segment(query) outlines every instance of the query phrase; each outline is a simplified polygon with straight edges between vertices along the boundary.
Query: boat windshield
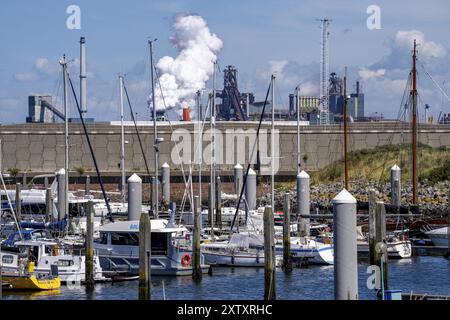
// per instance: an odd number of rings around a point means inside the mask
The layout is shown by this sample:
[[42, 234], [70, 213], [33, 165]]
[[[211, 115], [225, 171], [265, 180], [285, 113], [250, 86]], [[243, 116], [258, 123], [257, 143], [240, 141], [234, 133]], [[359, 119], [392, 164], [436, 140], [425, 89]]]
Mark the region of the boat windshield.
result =
[[[120, 246], [139, 246], [139, 233], [115, 232], [110, 232], [111, 240], [111, 245]], [[159, 255], [166, 255], [168, 252], [168, 233], [152, 232], [151, 235], [151, 248], [152, 254]], [[101, 233], [100, 243], [105, 244], [107, 238], [105, 233]]]

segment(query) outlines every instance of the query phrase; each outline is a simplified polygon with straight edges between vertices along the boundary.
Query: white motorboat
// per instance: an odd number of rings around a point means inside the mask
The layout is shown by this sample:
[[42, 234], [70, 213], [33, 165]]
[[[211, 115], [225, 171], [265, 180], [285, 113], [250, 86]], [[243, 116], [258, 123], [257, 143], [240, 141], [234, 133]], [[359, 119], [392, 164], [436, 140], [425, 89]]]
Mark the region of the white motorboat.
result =
[[[291, 240], [291, 255], [294, 261], [298, 262], [303, 265], [306, 264], [326, 265], [330, 265], [334, 264], [334, 255], [333, 246], [330, 241], [320, 241], [319, 242], [320, 238], [312, 237], [292, 237]], [[276, 251], [277, 255], [283, 255], [283, 249], [282, 245], [276, 245]]]
[[[30, 260], [35, 263], [34, 273], [38, 276], [44, 276], [50, 274], [52, 265], [58, 266], [58, 272], [61, 282], [68, 284], [81, 283], [85, 281], [85, 256], [79, 253], [78, 254], [72, 249], [62, 247], [56, 241], [48, 240], [31, 240], [29, 241], [19, 241], [15, 242], [15, 247], [6, 249], [2, 248], [1, 252], [2, 266], [2, 274], [9, 275], [17, 273]], [[103, 275], [98, 257], [94, 255], [94, 281], [104, 281], [108, 280]]]
[[431, 240], [435, 246], [440, 247], [450, 247], [450, 236], [449, 238], [450, 232], [450, 227], [443, 227], [435, 229], [425, 232], [425, 233]]
[[[260, 234], [242, 233], [240, 234], [233, 234], [229, 241], [206, 243], [202, 244], [201, 248], [207, 264], [225, 266], [260, 267], [264, 266], [264, 244], [263, 235]], [[295, 237], [291, 239], [291, 255], [294, 261], [302, 265], [309, 265], [313, 264], [324, 265], [334, 264], [333, 246], [320, 241], [313, 237]], [[275, 254], [277, 258], [283, 256], [283, 247], [281, 243], [275, 244]]]
[[[386, 237], [387, 250], [389, 258], [397, 259], [410, 258], [412, 255], [412, 248], [411, 241], [402, 234], [406, 231], [398, 231], [390, 234]], [[369, 255], [369, 246], [367, 238], [363, 235], [361, 231], [361, 227], [358, 227], [357, 246], [358, 254], [365, 255]]]
[[206, 264], [218, 266], [229, 266], [252, 267], [259, 267], [264, 266], [264, 250], [260, 235], [248, 233], [237, 233], [232, 235], [230, 239], [226, 241], [208, 242], [201, 244], [201, 250]]
[[[388, 242], [387, 246], [388, 256], [389, 258], [400, 259], [406, 258], [410, 258], [412, 254], [411, 242], [408, 240], [393, 240], [392, 242]], [[357, 246], [358, 254], [367, 255], [369, 254], [369, 246], [367, 241], [361, 240], [357, 240]]]
[[[137, 275], [139, 271], [139, 221], [118, 221], [105, 224], [99, 228], [100, 238], [93, 244], [99, 257], [101, 265], [104, 271], [113, 274]], [[181, 240], [185, 238], [187, 230], [185, 227], [179, 226], [169, 225], [167, 220], [163, 219], [153, 219], [151, 223], [151, 271], [152, 275], [168, 275], [175, 276], [192, 274], [192, 256], [188, 243]], [[208, 272], [209, 266], [205, 265], [201, 256], [201, 267], [203, 272]]]

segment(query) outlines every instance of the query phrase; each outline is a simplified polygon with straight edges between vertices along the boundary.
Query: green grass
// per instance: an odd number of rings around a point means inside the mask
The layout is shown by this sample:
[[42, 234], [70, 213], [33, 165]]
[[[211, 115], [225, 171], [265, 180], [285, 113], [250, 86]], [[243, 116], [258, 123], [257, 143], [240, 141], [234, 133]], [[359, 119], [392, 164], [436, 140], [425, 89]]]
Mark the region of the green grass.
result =
[[[402, 170], [402, 183], [410, 182], [411, 172], [411, 154], [409, 145], [387, 145], [377, 147], [373, 149], [365, 149], [349, 153], [349, 180], [370, 180], [384, 182], [388, 182], [391, 168], [396, 163]], [[434, 148], [421, 144], [418, 147], [418, 160], [419, 181], [427, 180], [429, 184], [433, 185], [438, 182], [446, 180], [450, 180], [450, 149], [445, 147]], [[317, 184], [325, 184], [344, 180], [344, 161], [342, 159], [323, 168], [311, 174], [312, 183]]]

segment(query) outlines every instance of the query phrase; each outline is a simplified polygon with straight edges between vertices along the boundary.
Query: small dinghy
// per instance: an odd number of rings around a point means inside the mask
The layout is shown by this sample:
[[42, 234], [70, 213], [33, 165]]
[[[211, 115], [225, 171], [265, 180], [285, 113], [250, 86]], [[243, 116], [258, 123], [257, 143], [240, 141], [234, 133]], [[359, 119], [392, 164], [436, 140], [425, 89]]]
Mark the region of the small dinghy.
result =
[[52, 290], [59, 289], [61, 285], [56, 266], [52, 266], [52, 273], [45, 277], [40, 276], [36, 277], [34, 270], [34, 262], [29, 262], [26, 269], [26, 272], [22, 272], [15, 274], [6, 274], [2, 275], [2, 281], [8, 285], [5, 289], [10, 290]]

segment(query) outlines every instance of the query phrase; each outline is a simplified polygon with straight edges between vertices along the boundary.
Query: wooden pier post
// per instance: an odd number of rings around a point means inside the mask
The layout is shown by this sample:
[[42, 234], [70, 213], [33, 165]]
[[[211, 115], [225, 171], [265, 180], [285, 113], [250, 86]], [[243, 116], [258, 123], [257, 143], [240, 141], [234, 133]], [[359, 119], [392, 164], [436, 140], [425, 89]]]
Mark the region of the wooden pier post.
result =
[[22, 183], [23, 189], [27, 189], [27, 174], [25, 170], [22, 175], [22, 179], [23, 181]]
[[199, 200], [199, 196], [194, 196], [194, 222], [193, 239], [192, 250], [193, 254], [193, 258], [192, 277], [194, 281], [200, 281], [202, 278], [201, 261], [200, 240], [201, 222], [202, 216], [201, 218], [201, 213]]
[[21, 183], [16, 183], [15, 198], [15, 200], [16, 210], [15, 210], [17, 222], [20, 223], [21, 219], [22, 203], [21, 196], [21, 192], [22, 188]]
[[148, 212], [143, 212], [140, 217], [139, 226], [139, 300], [150, 300], [151, 296], [151, 224], [150, 217]]
[[68, 212], [66, 212], [66, 200], [67, 202], [66, 193], [66, 180], [68, 176], [63, 168], [56, 173], [57, 184], [57, 217], [58, 221], [60, 221], [65, 217], [63, 216], [68, 215]]
[[386, 237], [386, 216], [385, 207], [383, 202], [376, 202], [375, 225], [375, 244], [382, 243], [385, 245], [383, 246], [378, 245], [378, 248], [382, 248], [382, 251], [376, 250], [376, 260], [375, 264], [380, 268], [380, 273], [382, 270], [383, 276], [383, 284], [380, 283], [380, 285], [383, 285], [384, 290], [388, 290], [388, 259]]
[[158, 210], [157, 209], [158, 204], [157, 201], [157, 187], [158, 189], [157, 182], [158, 182], [156, 178], [154, 176], [152, 177], [151, 178], [151, 202], [152, 212], [153, 218], [158, 218], [157, 214], [156, 214]]
[[51, 188], [46, 188], [46, 212], [45, 210], [46, 216], [45, 221], [47, 222], [51, 222], [53, 215], [53, 197]]
[[214, 241], [214, 218], [216, 214], [216, 210], [215, 189], [215, 183], [214, 181], [210, 181], [209, 188], [209, 192], [208, 213], [208, 224], [211, 229], [210, 230], [211, 241]]
[[222, 207], [221, 188], [221, 180], [220, 176], [217, 176], [216, 179], [216, 189], [215, 187], [216, 193], [216, 225], [219, 229], [219, 231], [222, 227], [222, 218], [221, 211]]
[[85, 195], [90, 195], [90, 176], [88, 175], [86, 176], [85, 185]]
[[448, 245], [447, 258], [450, 259], [450, 188], [448, 191], [448, 220], [447, 233]]
[[370, 189], [368, 198], [369, 206], [368, 229], [369, 237], [368, 235], [369, 255], [369, 261], [370, 265], [375, 265], [376, 263], [376, 255], [375, 248], [376, 242], [375, 238], [376, 230], [375, 232], [376, 218], [376, 192], [374, 189]]
[[86, 209], [87, 227], [85, 243], [85, 284], [88, 289], [92, 289], [95, 283], [94, 280], [94, 250], [93, 246], [94, 230], [94, 215], [93, 204], [92, 200], [89, 200], [86, 205]]
[[274, 219], [272, 209], [270, 206], [266, 206], [264, 213], [264, 255], [265, 267], [264, 271], [265, 287], [264, 300], [276, 300], [276, 293], [275, 270], [275, 257], [274, 234]]
[[290, 206], [290, 194], [285, 192], [284, 197], [284, 209], [283, 232], [283, 268], [285, 272], [292, 272], [292, 263], [290, 245], [290, 213], [291, 215]]

